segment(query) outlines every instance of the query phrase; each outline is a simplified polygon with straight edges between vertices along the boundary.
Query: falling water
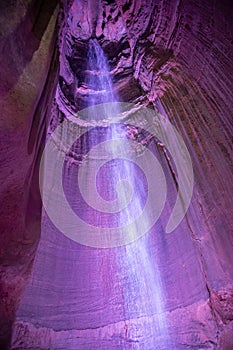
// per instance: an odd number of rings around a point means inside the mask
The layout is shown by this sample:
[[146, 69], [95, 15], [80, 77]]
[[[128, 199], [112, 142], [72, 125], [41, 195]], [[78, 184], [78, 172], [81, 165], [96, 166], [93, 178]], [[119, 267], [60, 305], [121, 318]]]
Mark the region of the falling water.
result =
[[[143, 332], [148, 336], [145, 349], [173, 349], [168, 333], [165, 315], [163, 295], [161, 278], [156, 261], [156, 257], [150, 255], [149, 251], [150, 239], [147, 234], [146, 236], [114, 251], [118, 262], [118, 271], [126, 281], [120, 286], [123, 297], [123, 305], [125, 316], [126, 326], [129, 331], [128, 337], [133, 341], [137, 341], [142, 336]], [[119, 226], [125, 226], [141, 213], [145, 204], [146, 188], [142, 174], [138, 170], [132, 162], [126, 161], [117, 162], [118, 149], [119, 145], [115, 146], [109, 146], [108, 150], [111, 154], [113, 159], [115, 158], [116, 166], [109, 166], [107, 170], [110, 174], [109, 178], [110, 184], [104, 183], [105, 178], [101, 184], [105, 188], [114, 184], [123, 179], [130, 181], [135, 193], [130, 204], [123, 210], [121, 210], [118, 220]], [[114, 102], [119, 102], [117, 94], [113, 90], [113, 86], [106, 57], [97, 40], [90, 40], [88, 55], [89, 65], [87, 84], [92, 90], [89, 101], [90, 107], [99, 103]], [[107, 130], [108, 138], [116, 140], [120, 138], [122, 141], [127, 139], [126, 133], [122, 134], [116, 124], [112, 124]], [[137, 329], [133, 324], [138, 317], [151, 317], [153, 320], [150, 325], [145, 323], [145, 330]], [[115, 104], [106, 106], [109, 118], [120, 114], [119, 105]], [[117, 194], [122, 205], [127, 203], [127, 189], [123, 190]], [[131, 236], [133, 241], [139, 228], [136, 223], [131, 227], [130, 232], [125, 231], [125, 234]], [[130, 146], [125, 148], [125, 152], [132, 152]], [[149, 220], [145, 214], [144, 220]]]
[[112, 81], [110, 76], [108, 63], [105, 56], [103, 51], [95, 39], [91, 39], [89, 42], [88, 57], [88, 62], [86, 74], [86, 82], [88, 86], [91, 93], [88, 98], [88, 105], [91, 106], [100, 103], [116, 102], [117, 100], [116, 95], [112, 88]]
[[[69, 239], [57, 228], [48, 214], [44, 210], [42, 221], [41, 236], [30, 278], [17, 314], [12, 349], [17, 349], [22, 340], [24, 348], [57, 349], [75, 350], [84, 349], [122, 350], [127, 349], [164, 350], [173, 349], [169, 336], [165, 308], [164, 291], [157, 256], [151, 248], [154, 244], [152, 235], [147, 234], [135, 241], [136, 233], [140, 228], [132, 223], [130, 231], [126, 227], [124, 234], [130, 237], [133, 243], [112, 248], [100, 249], [85, 245]], [[97, 175], [95, 184], [91, 175], [92, 163], [98, 162], [102, 155], [97, 152], [94, 158], [71, 166], [65, 162], [63, 176], [63, 186], [68, 202], [74, 213], [87, 223], [101, 230], [110, 227], [125, 227], [137, 217], [144, 207], [147, 195], [147, 183], [142, 171], [134, 163], [133, 158], [129, 161], [120, 158], [118, 153], [122, 148], [119, 142], [112, 143], [105, 148], [111, 159], [104, 164]], [[86, 88], [90, 108], [104, 102], [104, 115], [110, 118], [121, 113], [113, 87], [107, 61], [101, 48], [96, 40], [90, 40], [88, 55], [88, 65], [86, 73]], [[97, 127], [82, 136], [74, 146], [73, 150], [85, 153], [99, 143], [110, 140], [127, 141], [125, 129], [119, 122], [106, 127]], [[78, 177], [82, 163], [86, 172], [82, 180], [86, 190], [87, 199], [93, 201], [94, 186], [107, 203], [115, 200], [118, 196], [118, 201], [123, 209], [117, 212], [101, 212], [98, 208], [98, 200], [94, 197], [97, 209], [91, 207], [83, 200], [78, 184]], [[53, 208], [56, 203], [57, 213], [61, 222], [68, 222], [59, 195], [53, 188], [53, 181], [57, 176], [56, 166], [46, 173], [45, 182], [50, 175], [52, 182], [47, 196]], [[57, 141], [58, 147], [54, 152], [57, 163], [62, 153], [62, 147], [68, 134], [63, 132]], [[128, 186], [123, 186], [117, 191], [118, 182], [127, 179], [131, 184], [132, 192]], [[88, 117], [92, 120], [96, 118], [100, 122], [102, 116], [92, 111]], [[26, 338], [21, 334], [25, 326], [30, 335]], [[129, 146], [123, 147], [125, 152], [134, 152]], [[81, 228], [77, 225], [77, 233], [79, 236]], [[111, 246], [106, 239], [106, 247]], [[148, 220], [145, 214], [144, 221]]]

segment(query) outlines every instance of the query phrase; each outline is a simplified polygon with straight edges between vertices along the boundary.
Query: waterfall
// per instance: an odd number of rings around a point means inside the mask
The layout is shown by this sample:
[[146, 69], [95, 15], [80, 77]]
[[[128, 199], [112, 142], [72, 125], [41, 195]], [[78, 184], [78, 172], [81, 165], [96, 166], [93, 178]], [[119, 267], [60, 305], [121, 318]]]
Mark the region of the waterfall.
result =
[[86, 75], [86, 82], [91, 92], [92, 92], [88, 98], [88, 106], [99, 104], [97, 103], [115, 102], [117, 101], [117, 97], [112, 88], [112, 82], [111, 77], [109, 71], [109, 67], [108, 62], [105, 56], [103, 51], [98, 43], [97, 39], [90, 39], [89, 43], [88, 54], [88, 61]]
[[[17, 349], [22, 339], [22, 334], [25, 327], [30, 334], [23, 342], [24, 349], [64, 349], [68, 350], [87, 349], [119, 350], [123, 349], [168, 350], [173, 349], [169, 335], [166, 315], [163, 284], [157, 257], [151, 249], [153, 245], [153, 235], [147, 234], [136, 240], [137, 234], [149, 219], [146, 214], [141, 221], [135, 221], [145, 206], [148, 190], [145, 177], [141, 169], [134, 164], [134, 150], [127, 142], [126, 128], [117, 122], [105, 127], [98, 126], [84, 134], [72, 147], [73, 153], [83, 151], [85, 157], [81, 163], [63, 164], [63, 185], [65, 194], [73, 213], [81, 218], [80, 225], [75, 226], [76, 234], [85, 238], [85, 222], [94, 229], [93, 238], [104, 243], [105, 248], [98, 248], [72, 240], [63, 235], [46, 211], [43, 211], [41, 236], [29, 282], [17, 313], [12, 349]], [[102, 49], [96, 40], [90, 40], [85, 84], [90, 108], [103, 104], [104, 117], [109, 116], [109, 119], [121, 113], [119, 99], [114, 91], [107, 60]], [[52, 184], [47, 194], [51, 206], [56, 208], [56, 213], [61, 223], [71, 224], [65, 214], [65, 206], [54, 186], [58, 173], [56, 164], [46, 174], [45, 183], [49, 176]], [[55, 162], [59, 163], [62, 156], [62, 146], [72, 129], [68, 133], [61, 131], [58, 149], [54, 151]], [[110, 229], [121, 232], [121, 244], [112, 245], [112, 240], [116, 238], [110, 235]], [[101, 120], [102, 114], [92, 109], [86, 118]], [[99, 143], [105, 146], [87, 156]], [[124, 244], [124, 236], [129, 238], [130, 244]], [[101, 165], [95, 177], [91, 171], [97, 169]], [[130, 160], [123, 157], [131, 152]], [[114, 204], [109, 212], [110, 203]], [[105, 151], [108, 155], [105, 161]]]
[[[118, 266], [118, 272], [124, 276], [127, 282], [120, 287], [123, 297], [123, 305], [126, 322], [126, 329], [130, 328], [130, 319], [138, 316], [147, 317], [150, 315], [154, 318], [154, 324], [149, 330], [149, 334], [146, 349], [173, 349], [168, 332], [165, 314], [161, 276], [156, 262], [156, 258], [149, 255], [149, 238], [147, 234], [146, 236], [133, 242], [119, 250], [115, 250], [115, 253]], [[110, 191], [112, 190], [112, 183], [116, 186], [118, 182], [123, 179], [130, 181], [134, 192], [131, 202], [128, 203], [128, 188], [124, 187], [118, 193], [120, 203], [124, 209], [122, 209], [118, 218], [118, 225], [126, 227], [125, 234], [134, 237], [136, 231], [141, 229], [137, 224], [133, 224], [128, 233], [127, 228], [128, 222], [133, 222], [143, 209], [145, 204], [146, 188], [141, 174], [135, 167], [133, 163], [125, 160], [121, 161], [114, 159], [118, 157], [119, 145], [117, 142], [116, 147], [110, 145], [107, 151], [111, 153], [112, 159], [116, 162], [116, 166], [112, 166], [106, 167], [106, 171], [110, 173], [108, 180], [111, 185], [105, 183], [106, 177], [101, 184], [103, 189], [110, 185]], [[87, 84], [92, 91], [89, 101], [89, 107], [100, 103], [119, 102], [119, 98], [114, 90], [109, 70], [109, 65], [102, 49], [96, 40], [90, 40], [88, 55], [88, 73]], [[112, 124], [107, 129], [108, 139], [124, 141], [128, 138], [125, 133], [120, 132], [116, 124]], [[113, 114], [120, 115], [119, 105], [110, 104], [106, 106], [110, 120]], [[133, 152], [130, 146], [124, 143], [124, 152]], [[140, 338], [142, 330], [137, 330], [132, 338]], [[145, 214], [144, 220], [149, 220]], [[132, 269], [127, 269], [129, 265]], [[129, 205], [124, 208], [126, 203]]]

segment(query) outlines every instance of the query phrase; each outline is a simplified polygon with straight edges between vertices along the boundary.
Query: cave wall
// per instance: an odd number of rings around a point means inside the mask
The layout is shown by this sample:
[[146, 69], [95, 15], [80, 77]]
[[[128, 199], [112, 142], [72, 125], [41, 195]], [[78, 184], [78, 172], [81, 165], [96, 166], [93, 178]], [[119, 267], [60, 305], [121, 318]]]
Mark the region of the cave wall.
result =
[[[3, 54], [1, 99], [2, 103], [3, 180], [4, 216], [2, 236], [3, 248], [1, 256], [2, 264], [2, 338], [7, 337], [21, 294], [26, 282], [39, 238], [40, 202], [36, 186], [30, 192], [30, 183], [38, 184], [36, 179], [39, 151], [44, 142], [43, 130], [58, 124], [61, 111], [66, 115], [86, 106], [85, 97], [76, 94], [77, 88], [82, 86], [88, 39], [96, 36], [109, 59], [115, 89], [122, 100], [128, 102], [139, 102], [145, 106], [153, 106], [155, 110], [166, 114], [185, 140], [193, 161], [195, 180], [193, 199], [187, 216], [175, 233], [165, 238], [157, 236], [151, 248], [155, 255], [164, 250], [164, 254], [160, 254], [159, 267], [164, 278], [167, 316], [172, 329], [177, 348], [232, 349], [232, 226], [230, 218], [232, 183], [232, 79], [232, 6], [230, 2], [196, 1], [81, 1], [62, 4], [56, 31], [54, 29], [57, 13], [55, 9], [56, 3], [50, 2], [49, 10], [29, 2], [15, 6], [13, 19], [9, 22], [7, 7], [4, 3], [3, 24], [6, 33], [2, 39]], [[80, 337], [80, 347], [89, 339], [96, 339], [96, 331], [89, 329], [68, 331], [63, 327], [64, 336], [49, 326], [39, 322], [39, 328], [33, 321], [28, 323], [25, 314], [17, 319], [13, 341], [13, 349], [55, 347], [66, 342], [66, 331], [71, 338]], [[120, 319], [112, 326], [107, 324], [100, 328], [99, 341], [105, 339], [107, 345], [126, 325]], [[139, 328], [144, 323], [153, 324], [154, 318], [127, 320], [129, 326]], [[57, 38], [58, 50], [53, 49], [59, 24], [60, 30]], [[30, 290], [26, 299], [28, 305], [32, 302]], [[23, 191], [29, 194], [23, 202]], [[47, 334], [43, 343], [39, 340]], [[96, 346], [94, 340], [89, 346]], [[35, 164], [35, 171], [30, 170]], [[166, 215], [161, 220], [166, 222]], [[44, 255], [48, 254], [45, 246]], [[59, 68], [59, 80], [57, 74]]]
[[[2, 167], [1, 176], [1, 238], [0, 259], [1, 263], [0, 274], [0, 340], [2, 350], [9, 341], [12, 323], [14, 319], [17, 306], [23, 289], [27, 280], [40, 234], [41, 205], [36, 178], [39, 149], [43, 144], [46, 108], [46, 83], [47, 75], [55, 69], [50, 66], [53, 55], [55, 39], [55, 26], [57, 14], [56, 1], [45, 2], [44, 1], [1, 1], [0, 7], [1, 17], [0, 23], [1, 31], [0, 45], [1, 57], [1, 65], [0, 69], [1, 81], [0, 90], [1, 122], [1, 163]], [[57, 70], [55, 59], [54, 64]]]

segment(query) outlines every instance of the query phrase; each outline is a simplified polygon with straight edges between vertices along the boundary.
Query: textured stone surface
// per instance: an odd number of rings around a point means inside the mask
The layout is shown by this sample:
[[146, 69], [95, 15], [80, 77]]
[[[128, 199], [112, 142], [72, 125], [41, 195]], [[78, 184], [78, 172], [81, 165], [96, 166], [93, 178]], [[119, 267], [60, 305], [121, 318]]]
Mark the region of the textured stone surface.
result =
[[[40, 141], [42, 137], [43, 129], [39, 129], [36, 119], [36, 113], [39, 109], [37, 105], [39, 100], [43, 110], [43, 102], [40, 98], [49, 69], [56, 17], [56, 12], [51, 19], [56, 6], [55, 2], [51, 0], [51, 6], [47, 6], [41, 1], [34, 2], [30, 1], [1, 1], [0, 8], [1, 18], [0, 23], [1, 33], [0, 42], [1, 62], [0, 73], [1, 77], [0, 92], [0, 107], [1, 111], [0, 122], [0, 138], [1, 150], [0, 154], [1, 170], [0, 178], [1, 188], [1, 214], [0, 225], [1, 229], [0, 260], [0, 348], [4, 348], [10, 337], [12, 323], [15, 317], [15, 312], [28, 276], [40, 233], [40, 215], [41, 207], [40, 200], [36, 191], [36, 182], [33, 178], [33, 168], [35, 167]], [[43, 116], [40, 111], [41, 124], [43, 124]], [[40, 9], [44, 8], [44, 14], [40, 14]], [[33, 206], [33, 212], [27, 209]], [[33, 195], [36, 199], [33, 205]]]
[[[19, 326], [16, 323], [16, 330], [14, 335], [17, 340], [12, 347], [12, 349], [21, 349], [20, 340], [25, 339], [24, 349], [67, 349], [65, 348], [74, 349], [80, 348], [85, 349], [99, 348], [104, 349], [141, 349], [145, 350], [149, 349], [160, 348], [160, 338], [155, 339], [151, 338], [151, 331], [159, 321], [156, 316], [152, 317], [144, 317], [118, 322], [101, 327], [97, 329], [71, 330], [66, 330], [58, 332], [50, 328], [36, 327], [32, 324], [20, 322]], [[211, 315], [209, 307], [205, 302], [201, 301], [189, 307], [174, 310], [167, 315], [170, 325], [172, 326], [174, 343], [177, 349], [214, 349], [216, 326]], [[181, 318], [186, 319], [186, 327], [184, 328], [184, 324], [180, 322]], [[194, 321], [198, 317], [198, 322]]]
[[[41, 7], [39, 18], [44, 18], [35, 35], [27, 21], [27, 1], [18, 3], [9, 21], [6, 3], [1, 26], [6, 31], [1, 44], [3, 54], [2, 67], [3, 85], [1, 89], [3, 181], [4, 213], [1, 260], [3, 265], [1, 291], [2, 337], [9, 334], [9, 328], [33, 259], [38, 236], [34, 227], [38, 220], [35, 216], [35, 204], [39, 206], [40, 202], [34, 191], [35, 203], [29, 200], [28, 205], [22, 205], [23, 184], [31, 164], [35, 163], [37, 152], [34, 148], [29, 157], [26, 150], [34, 111], [37, 101], [41, 107], [35, 115], [31, 140], [36, 141], [37, 149], [42, 145], [41, 128], [45, 127], [45, 118], [52, 129], [63, 118], [86, 106], [85, 97], [89, 87], [85, 85], [88, 38], [96, 36], [109, 60], [114, 87], [123, 101], [153, 106], [156, 110], [166, 114], [182, 135], [191, 154], [195, 175], [195, 186], [192, 202], [186, 218], [172, 235], [164, 235], [163, 231], [176, 196], [175, 188], [163, 148], [156, 150], [167, 175], [170, 196], [160, 220], [150, 234], [148, 249], [152, 268], [158, 266], [164, 291], [165, 315], [174, 349], [218, 349], [229, 350], [233, 348], [232, 313], [232, 290], [233, 280], [232, 249], [233, 241], [231, 217], [232, 169], [232, 63], [233, 11], [231, 1], [136, 1], [80, 1], [64, 3], [59, 18], [60, 30], [58, 38], [59, 56], [59, 88], [50, 115], [45, 112], [46, 107], [50, 110], [56, 86], [57, 55], [53, 56], [53, 65], [49, 72], [48, 63], [50, 58], [49, 47], [54, 26], [55, 14], [44, 33], [49, 19], [54, 9], [53, 3], [49, 12]], [[149, 283], [149, 277], [139, 276], [132, 266], [139, 270], [144, 260], [125, 260], [125, 249], [101, 251], [79, 246], [59, 234], [48, 219], [44, 218], [44, 228], [32, 274], [17, 316], [11, 349], [162, 349], [153, 337], [157, 314], [137, 291], [141, 282]], [[134, 304], [142, 305], [142, 309], [133, 314]], [[24, 228], [25, 211], [31, 225]], [[131, 290], [123, 302], [124, 290]], [[46, 76], [50, 77], [42, 92]]]

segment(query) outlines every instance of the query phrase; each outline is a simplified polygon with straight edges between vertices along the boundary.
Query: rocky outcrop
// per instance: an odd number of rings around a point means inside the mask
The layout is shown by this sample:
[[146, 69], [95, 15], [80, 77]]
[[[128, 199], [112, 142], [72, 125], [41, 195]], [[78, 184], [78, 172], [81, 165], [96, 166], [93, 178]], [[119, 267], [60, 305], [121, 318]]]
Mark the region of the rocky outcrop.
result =
[[[30, 1], [15, 6], [14, 16], [8, 22], [6, 3], [4, 7], [3, 22], [6, 34], [2, 39], [3, 56], [2, 67], [3, 85], [1, 89], [3, 160], [3, 196], [4, 200], [2, 225], [2, 285], [1, 290], [2, 338], [9, 339], [10, 327], [26, 283], [39, 238], [40, 200], [38, 193], [38, 161], [47, 126], [50, 133], [59, 122], [87, 106], [87, 94], [91, 88], [86, 84], [88, 40], [95, 37], [108, 57], [114, 89], [121, 100], [151, 107], [167, 116], [183, 137], [191, 155], [195, 174], [195, 184], [192, 202], [186, 217], [173, 234], [167, 236], [163, 231], [176, 196], [173, 177], [175, 171], [165, 155], [165, 150], [157, 144], [157, 154], [163, 164], [169, 185], [170, 196], [159, 222], [150, 235], [150, 253], [153, 270], [158, 266], [164, 290], [165, 316], [174, 349], [233, 349], [232, 287], [233, 283], [232, 250], [233, 240], [230, 214], [232, 186], [232, 97], [232, 6], [230, 1], [188, 1], [142, 0], [90, 1], [63, 2], [55, 31], [56, 2], [39, 2], [41, 7]], [[149, 300], [136, 296], [132, 303], [143, 306], [144, 313], [137, 312], [133, 315], [131, 301], [125, 298], [126, 310], [122, 310], [122, 289], [135, 291], [143, 277], [137, 276], [130, 280], [129, 276], [135, 273], [129, 263], [119, 272], [116, 262], [116, 256], [124, 257], [124, 248], [117, 251], [91, 249], [77, 245], [57, 233], [52, 224], [45, 220], [44, 225], [50, 238], [43, 237], [39, 246], [32, 276], [29, 282], [15, 323], [11, 349], [94, 349], [155, 349], [154, 329], [158, 321], [156, 312], [150, 312]], [[56, 33], [58, 50], [53, 50]], [[26, 181], [26, 201], [22, 201]], [[77, 255], [80, 266], [76, 267]]]

